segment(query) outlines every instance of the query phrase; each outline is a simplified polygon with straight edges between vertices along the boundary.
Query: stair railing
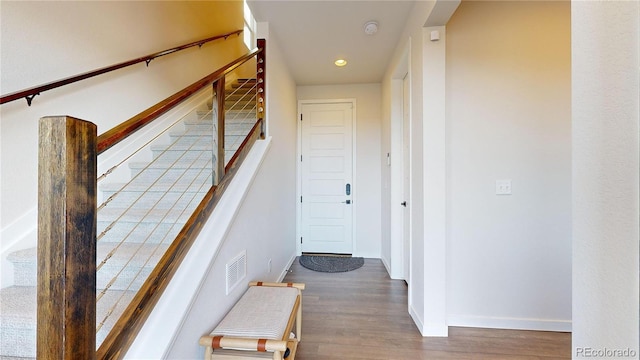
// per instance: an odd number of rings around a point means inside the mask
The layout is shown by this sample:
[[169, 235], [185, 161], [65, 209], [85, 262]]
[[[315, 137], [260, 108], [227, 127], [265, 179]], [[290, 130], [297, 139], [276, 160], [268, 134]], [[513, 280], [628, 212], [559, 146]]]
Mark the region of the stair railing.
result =
[[[260, 39], [256, 49], [99, 136], [95, 124], [68, 116], [41, 118], [40, 123], [38, 226], [38, 268], [37, 359], [122, 359], [156, 303], [234, 176], [256, 140], [265, 136], [265, 41]], [[204, 144], [213, 157], [205, 167], [212, 174], [203, 177], [208, 183], [199, 184], [202, 196], [190, 201], [196, 205], [189, 209], [188, 218], [176, 236], [165, 246], [166, 250], [146, 277], [137, 291], [121, 314], [102, 341], [96, 341], [96, 331], [103, 323], [97, 324], [97, 282], [102, 281], [95, 271], [112, 257], [111, 252], [100, 264], [96, 263], [100, 238], [109, 229], [98, 231], [98, 209], [108, 206], [111, 196], [99, 205], [97, 168], [98, 156], [191, 97], [198, 94], [211, 88], [214, 96], [204, 110], [197, 111], [197, 125], [211, 120], [213, 130]], [[243, 80], [237, 73], [255, 60], [255, 80]], [[237, 88], [251, 88], [250, 94], [227, 96], [229, 79], [233, 80]], [[251, 125], [250, 130], [234, 134], [224, 128], [238, 124]], [[234, 137], [243, 140], [238, 144], [225, 144]], [[172, 146], [183, 146], [180, 135]], [[253, 120], [240, 118], [254, 113]], [[203, 140], [196, 139], [197, 146], [202, 145]], [[106, 289], [114, 283], [115, 279], [108, 282]], [[177, 162], [184, 166], [184, 159]]]
[[0, 96], [0, 105], [23, 98], [27, 101], [29, 107], [36, 95], [40, 95], [42, 92], [60, 87], [103, 74], [143, 62], [148, 66], [150, 62], [156, 58], [174, 53], [196, 46], [200, 47], [209, 42], [221, 39], [226, 39], [233, 35], [240, 35], [244, 30], [238, 30], [224, 34], [210, 37], [169, 49], [151, 54], [124, 62], [102, 68], [55, 81], [37, 86], [7, 94]]

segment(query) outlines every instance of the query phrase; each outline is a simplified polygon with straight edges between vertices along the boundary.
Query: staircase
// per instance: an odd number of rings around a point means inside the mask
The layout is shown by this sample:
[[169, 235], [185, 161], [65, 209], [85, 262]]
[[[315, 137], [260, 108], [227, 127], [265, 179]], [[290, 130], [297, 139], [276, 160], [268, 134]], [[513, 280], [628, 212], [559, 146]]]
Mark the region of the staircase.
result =
[[[210, 101], [183, 119], [169, 131], [163, 143], [150, 145], [152, 162], [129, 162], [130, 179], [127, 183], [112, 182], [98, 183], [104, 205], [99, 207], [97, 227], [97, 342], [99, 346], [154, 267], [185, 224], [211, 186], [214, 178], [216, 146], [215, 126]], [[36, 247], [11, 253], [8, 258], [14, 265], [14, 285], [0, 290], [0, 360], [34, 359], [36, 351]], [[240, 79], [226, 89], [225, 108], [225, 164], [229, 161], [256, 122], [255, 97], [255, 79]]]

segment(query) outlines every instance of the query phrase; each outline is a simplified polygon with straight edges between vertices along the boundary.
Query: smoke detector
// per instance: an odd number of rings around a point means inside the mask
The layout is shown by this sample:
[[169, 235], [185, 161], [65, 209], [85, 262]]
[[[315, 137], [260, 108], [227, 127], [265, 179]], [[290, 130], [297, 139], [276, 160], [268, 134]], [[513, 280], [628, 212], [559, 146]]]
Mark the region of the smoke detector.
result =
[[378, 30], [378, 23], [375, 21], [368, 21], [368, 22], [364, 24], [364, 31], [367, 35], [371, 35], [375, 34]]

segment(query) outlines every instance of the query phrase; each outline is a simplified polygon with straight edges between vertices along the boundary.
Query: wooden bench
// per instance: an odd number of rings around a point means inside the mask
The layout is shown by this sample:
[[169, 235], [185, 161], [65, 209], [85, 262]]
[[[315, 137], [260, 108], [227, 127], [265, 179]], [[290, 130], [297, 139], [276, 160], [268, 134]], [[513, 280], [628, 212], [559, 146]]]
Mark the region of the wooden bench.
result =
[[[305, 289], [305, 284], [291, 283], [274, 283], [252, 282], [245, 293], [218, 325], [210, 334], [200, 338], [199, 344], [206, 347], [205, 352], [205, 360], [224, 359], [234, 360], [270, 358], [274, 360], [282, 360], [288, 351], [287, 360], [294, 360], [298, 343], [301, 339], [302, 310], [301, 305], [301, 291]], [[294, 323], [296, 327], [295, 336], [292, 332]]]

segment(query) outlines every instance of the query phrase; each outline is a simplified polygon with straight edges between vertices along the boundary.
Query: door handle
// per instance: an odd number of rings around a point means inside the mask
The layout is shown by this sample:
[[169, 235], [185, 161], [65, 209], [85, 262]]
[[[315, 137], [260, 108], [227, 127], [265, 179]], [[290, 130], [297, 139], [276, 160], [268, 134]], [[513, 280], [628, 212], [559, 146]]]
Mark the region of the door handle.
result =
[[400, 205], [404, 206], [405, 208], [407, 206], [407, 202], [405, 201], [403, 201]]
[[345, 200], [347, 201], [343, 201], [342, 203], [349, 204], [351, 204], [351, 200]]

